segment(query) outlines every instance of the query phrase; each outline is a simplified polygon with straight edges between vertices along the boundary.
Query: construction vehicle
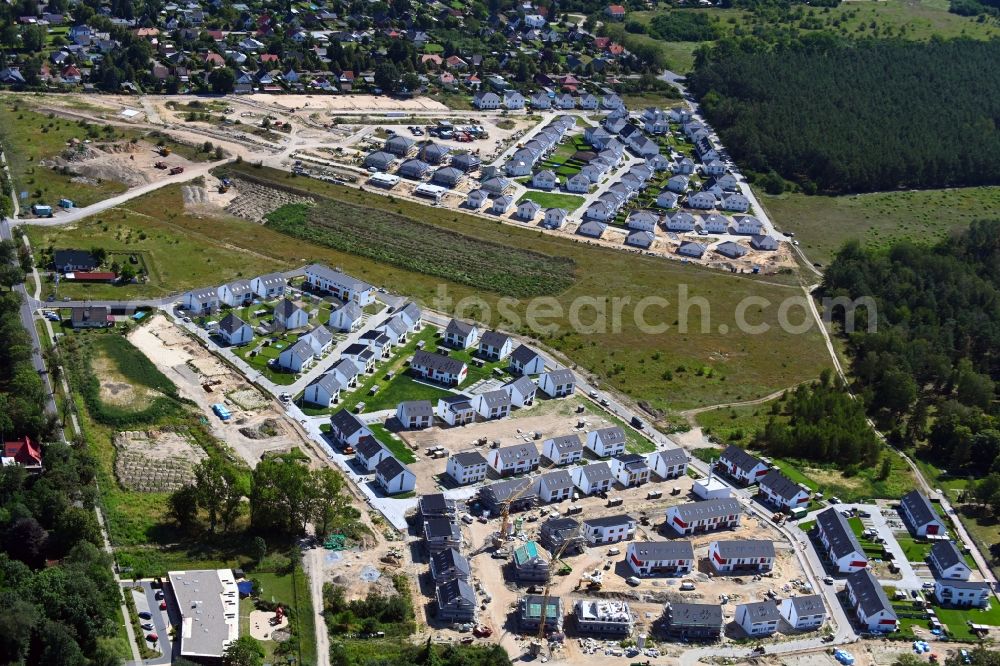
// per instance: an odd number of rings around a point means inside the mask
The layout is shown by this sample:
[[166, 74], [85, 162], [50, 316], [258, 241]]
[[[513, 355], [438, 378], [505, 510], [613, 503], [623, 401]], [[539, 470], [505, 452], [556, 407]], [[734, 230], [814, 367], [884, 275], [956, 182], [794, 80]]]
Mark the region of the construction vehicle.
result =
[[182, 166], [175, 166], [169, 170], [169, 174], [172, 175], [176, 175], [182, 173], [183, 173], [184, 169]]
[[166, 146], [162, 146], [158, 151], [159, 155], [165, 157], [170, 155], [172, 151], [170, 150], [172, 149]]
[[507, 538], [510, 525], [510, 510], [513, 503], [530, 490], [533, 485], [529, 483], [525, 483], [521, 489], [511, 495], [502, 505], [500, 517], [501, 517], [501, 522], [499, 530], [493, 536], [493, 544], [495, 548], [500, 548]]
[[163, 170], [168, 168], [168, 165], [163, 161], [158, 161], [154, 163], [154, 168]]
[[223, 178], [220, 182], [219, 189], [219, 193], [227, 193], [231, 186], [231, 182], [229, 178]]

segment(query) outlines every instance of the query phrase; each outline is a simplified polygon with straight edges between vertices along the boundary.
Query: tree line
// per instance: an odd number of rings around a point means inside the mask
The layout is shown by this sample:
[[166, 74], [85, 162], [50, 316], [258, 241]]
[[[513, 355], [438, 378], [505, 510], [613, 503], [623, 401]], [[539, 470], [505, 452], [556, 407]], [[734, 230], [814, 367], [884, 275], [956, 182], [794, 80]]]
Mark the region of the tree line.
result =
[[[850, 299], [868, 298], [873, 307], [835, 307], [830, 314], [837, 323], [850, 329], [847, 335], [854, 379], [868, 411], [896, 445], [921, 444], [921, 453], [953, 475], [979, 477], [1000, 471], [1000, 427], [995, 386], [1000, 376], [1000, 278], [1000, 221], [975, 221], [966, 232], [930, 247], [900, 241], [887, 250], [864, 249], [855, 241], [844, 246], [826, 272], [822, 287], [825, 297]], [[1000, 517], [1000, 497], [984, 491], [969, 494], [991, 504]]]
[[805, 192], [864, 192], [908, 187], [933, 188], [1000, 183], [1000, 127], [994, 122], [1000, 111], [1000, 41], [983, 42], [963, 39], [916, 42], [897, 40], [847, 40], [823, 32], [771, 43], [753, 37], [720, 40], [715, 47], [699, 49], [690, 85], [730, 153], [753, 174], [775, 173], [800, 185]]

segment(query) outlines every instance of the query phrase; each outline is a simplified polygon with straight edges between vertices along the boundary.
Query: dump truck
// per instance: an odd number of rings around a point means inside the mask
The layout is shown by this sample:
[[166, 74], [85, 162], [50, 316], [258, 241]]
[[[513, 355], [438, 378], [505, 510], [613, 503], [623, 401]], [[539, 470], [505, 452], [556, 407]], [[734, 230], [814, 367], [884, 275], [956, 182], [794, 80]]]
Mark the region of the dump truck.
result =
[[182, 166], [177, 166], [170, 169], [169, 172], [170, 175], [176, 175], [182, 173], [183, 173], [184, 169]]
[[168, 165], [163, 161], [158, 161], [154, 163], [154, 168], [163, 170], [168, 168]]

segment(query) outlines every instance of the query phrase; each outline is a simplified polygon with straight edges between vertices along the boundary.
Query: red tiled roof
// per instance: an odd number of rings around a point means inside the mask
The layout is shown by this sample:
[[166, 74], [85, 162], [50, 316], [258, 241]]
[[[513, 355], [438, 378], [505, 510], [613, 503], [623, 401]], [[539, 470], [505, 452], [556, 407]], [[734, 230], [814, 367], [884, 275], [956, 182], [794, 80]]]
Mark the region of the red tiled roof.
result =
[[4, 457], [12, 458], [18, 463], [24, 465], [41, 465], [42, 461], [41, 450], [26, 436], [19, 440], [4, 442]]

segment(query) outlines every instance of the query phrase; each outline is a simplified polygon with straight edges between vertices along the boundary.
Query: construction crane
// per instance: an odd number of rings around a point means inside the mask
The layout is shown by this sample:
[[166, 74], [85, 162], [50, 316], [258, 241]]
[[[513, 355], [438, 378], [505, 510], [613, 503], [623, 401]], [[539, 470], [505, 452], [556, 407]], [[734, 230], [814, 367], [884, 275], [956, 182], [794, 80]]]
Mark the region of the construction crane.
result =
[[[546, 582], [540, 607], [539, 628], [535, 641], [532, 645], [532, 650], [540, 650], [544, 639], [546, 622], [548, 601], [550, 593], [552, 574], [551, 569], [548, 582]], [[550, 566], [561, 560], [562, 556], [567, 548], [579, 537], [581, 527], [577, 527], [572, 533], [565, 535], [562, 543], [553, 556]]]
[[530, 481], [526, 480], [525, 484], [502, 503], [500, 516], [501, 522], [498, 532], [493, 535], [493, 544], [495, 548], [500, 548], [505, 541], [509, 527], [509, 520], [511, 507], [514, 503], [531, 489], [533, 485]]

